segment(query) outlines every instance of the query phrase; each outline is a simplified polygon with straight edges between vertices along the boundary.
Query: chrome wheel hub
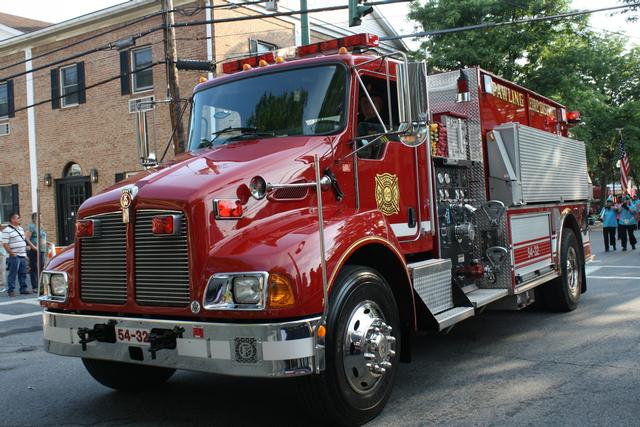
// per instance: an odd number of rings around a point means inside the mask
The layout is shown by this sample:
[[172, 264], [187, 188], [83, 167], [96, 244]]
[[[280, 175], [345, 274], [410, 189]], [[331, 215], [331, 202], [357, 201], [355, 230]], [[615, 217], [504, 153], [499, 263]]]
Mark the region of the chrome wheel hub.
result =
[[566, 273], [567, 277], [566, 278], [571, 296], [575, 299], [578, 295], [580, 291], [580, 274], [576, 251], [573, 247], [569, 247], [567, 255]]
[[381, 379], [392, 366], [392, 360], [395, 355], [395, 338], [391, 335], [392, 327], [386, 324], [384, 316], [378, 305], [371, 301], [364, 301], [354, 308], [349, 318], [344, 338], [343, 353], [343, 363], [346, 378], [353, 390], [359, 393], [366, 393], [371, 391], [379, 385]]

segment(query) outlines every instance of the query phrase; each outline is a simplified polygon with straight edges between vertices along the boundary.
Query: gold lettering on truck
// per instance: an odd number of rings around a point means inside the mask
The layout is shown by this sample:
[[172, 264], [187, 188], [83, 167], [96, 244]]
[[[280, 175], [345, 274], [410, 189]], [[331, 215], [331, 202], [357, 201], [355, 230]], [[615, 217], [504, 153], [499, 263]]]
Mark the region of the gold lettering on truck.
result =
[[524, 107], [524, 94], [521, 93], [506, 86], [499, 84], [494, 81], [492, 84], [493, 95], [498, 98], [505, 101], [518, 106]]

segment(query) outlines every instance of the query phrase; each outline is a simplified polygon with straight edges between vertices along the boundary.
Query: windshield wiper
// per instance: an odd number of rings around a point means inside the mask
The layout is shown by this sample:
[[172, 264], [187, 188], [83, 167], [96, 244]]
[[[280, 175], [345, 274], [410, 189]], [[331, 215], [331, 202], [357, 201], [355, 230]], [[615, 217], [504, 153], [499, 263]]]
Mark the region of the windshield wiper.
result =
[[241, 132], [241, 134], [235, 137], [231, 137], [224, 142], [229, 141], [238, 138], [246, 136], [275, 136], [275, 131], [267, 132], [259, 131], [253, 127], [227, 127], [211, 134], [213, 138], [210, 140], [205, 139], [207, 138], [202, 138], [200, 143], [197, 148], [204, 148], [211, 147], [216, 139], [221, 135], [225, 133], [232, 132]]
[[212, 146], [217, 137], [225, 133], [234, 131], [245, 132], [250, 132], [252, 133], [256, 131], [256, 129], [252, 127], [228, 127], [211, 133], [212, 138], [213, 139], [209, 140], [203, 137], [197, 148], [206, 148]]

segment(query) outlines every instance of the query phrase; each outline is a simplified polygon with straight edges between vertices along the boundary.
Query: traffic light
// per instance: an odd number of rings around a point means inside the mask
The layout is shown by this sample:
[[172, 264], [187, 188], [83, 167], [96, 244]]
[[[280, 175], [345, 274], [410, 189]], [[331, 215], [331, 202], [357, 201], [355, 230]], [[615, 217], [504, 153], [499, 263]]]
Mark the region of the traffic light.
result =
[[362, 0], [349, 0], [349, 27], [357, 26], [361, 25], [361, 21], [362, 17], [372, 12], [374, 7], [370, 6], [363, 6], [359, 4], [364, 2]]

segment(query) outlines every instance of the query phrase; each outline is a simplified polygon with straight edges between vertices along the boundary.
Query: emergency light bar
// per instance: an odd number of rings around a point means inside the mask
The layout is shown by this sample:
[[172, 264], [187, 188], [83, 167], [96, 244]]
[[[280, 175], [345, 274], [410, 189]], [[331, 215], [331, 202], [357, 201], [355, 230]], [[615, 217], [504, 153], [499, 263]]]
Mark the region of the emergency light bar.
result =
[[267, 63], [273, 63], [275, 60], [273, 52], [271, 52], [258, 56], [253, 56], [245, 58], [224, 63], [222, 67], [224, 73], [229, 74], [246, 69], [245, 66], [249, 65], [250, 69], [259, 65], [261, 61], [265, 61]]
[[324, 41], [294, 48], [279, 49], [276, 57], [272, 51], [258, 56], [252, 56], [227, 62], [222, 64], [222, 69], [225, 74], [229, 74], [259, 66], [265, 66], [269, 64], [283, 62], [283, 57], [290, 57], [293, 51], [295, 57], [303, 57], [321, 53], [336, 52], [343, 48], [371, 48], [379, 46], [379, 36], [373, 34], [363, 33], [340, 38]]
[[348, 48], [365, 47], [377, 47], [379, 44], [379, 39], [377, 35], [364, 33], [354, 35], [336, 39], [329, 40], [307, 45], [301, 46], [296, 49], [296, 55], [300, 57], [306, 56], [314, 54], [338, 50], [342, 47]]

